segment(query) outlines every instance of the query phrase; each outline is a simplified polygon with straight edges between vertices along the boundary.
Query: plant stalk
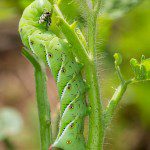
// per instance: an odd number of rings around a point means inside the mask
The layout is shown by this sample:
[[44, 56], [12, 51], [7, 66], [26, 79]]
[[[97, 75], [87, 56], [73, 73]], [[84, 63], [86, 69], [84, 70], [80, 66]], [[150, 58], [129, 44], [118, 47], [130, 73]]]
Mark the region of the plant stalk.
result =
[[92, 62], [85, 67], [86, 71], [86, 81], [87, 83], [90, 87], [88, 93], [89, 109], [90, 109], [89, 118], [89, 131], [88, 138], [87, 149], [90, 150], [94, 149], [95, 150], [102, 150], [103, 138], [103, 131], [102, 114], [102, 107], [100, 99], [99, 86], [99, 85], [96, 72], [96, 68], [94, 62]]
[[40, 128], [41, 144], [41, 150], [47, 150], [49, 147], [51, 143], [51, 135], [50, 130], [51, 132], [50, 128], [51, 126], [50, 115], [50, 106], [48, 102], [47, 92], [46, 79], [46, 75], [44, 70], [44, 72], [41, 70], [36, 70], [35, 68], [35, 75], [36, 89], [36, 93], [38, 109], [39, 119]]
[[104, 120], [105, 124], [104, 129], [106, 129], [110, 123], [112, 119], [112, 118], [117, 106], [118, 106], [118, 104], [123, 96], [127, 88], [127, 85], [131, 82], [125, 82], [121, 84], [120, 84], [116, 90], [107, 107], [105, 111], [104, 112]]
[[32, 54], [27, 50], [23, 50], [22, 52], [25, 57], [33, 64], [35, 72], [35, 76], [36, 90], [36, 95], [38, 111], [39, 120], [40, 134], [41, 146], [41, 150], [48, 150], [48, 149], [52, 143], [52, 137], [50, 113], [50, 105], [48, 99], [47, 92], [46, 75], [45, 66], [42, 61], [39, 60]]
[[100, 97], [100, 93], [99, 82], [97, 75], [97, 68], [96, 64], [94, 60], [96, 56], [95, 57], [96, 45], [96, 30], [97, 18], [100, 7], [100, 0], [99, 2], [95, 2], [95, 3], [92, 10], [89, 12], [88, 17], [88, 50], [90, 54], [91, 61], [89, 65], [89, 63], [85, 64], [86, 75], [86, 79], [87, 83], [90, 87], [88, 93], [88, 99], [90, 108], [89, 121], [89, 130], [87, 148], [89, 150], [93, 150], [91, 149], [98, 150], [102, 150], [104, 135], [102, 117], [102, 105]]

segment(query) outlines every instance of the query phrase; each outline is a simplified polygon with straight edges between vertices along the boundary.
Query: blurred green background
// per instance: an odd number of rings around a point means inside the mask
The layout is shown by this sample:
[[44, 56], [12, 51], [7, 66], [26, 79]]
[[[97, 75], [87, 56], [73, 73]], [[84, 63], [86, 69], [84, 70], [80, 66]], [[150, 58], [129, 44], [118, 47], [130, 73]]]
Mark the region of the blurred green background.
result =
[[[8, 145], [13, 149], [20, 150], [40, 150], [38, 123], [38, 118], [35, 100], [34, 77], [32, 65], [21, 55], [21, 49], [22, 45], [17, 31], [19, 19], [21, 16], [23, 9], [33, 0], [0, 0], [0, 114], [0, 122], [5, 122], [2, 116], [2, 111], [9, 119], [9, 126], [18, 125], [18, 132], [14, 127], [6, 131], [6, 124], [0, 125], [0, 150], [5, 150]], [[146, 0], [122, 17], [113, 21], [109, 37], [103, 52], [100, 52], [100, 63], [99, 67], [101, 86], [101, 94], [104, 104], [107, 104], [118, 84], [119, 83], [114, 69], [113, 56], [114, 52], [120, 52], [123, 57], [122, 71], [125, 77], [128, 78], [133, 75], [129, 63], [129, 59], [133, 57], [139, 59], [143, 53], [147, 58], [150, 57], [150, 0]], [[113, 122], [107, 132], [105, 140], [104, 150], [150, 150], [150, 82], [144, 82], [135, 84], [129, 87], [119, 106], [117, 111], [113, 119]], [[58, 98], [55, 83], [49, 71], [48, 74], [48, 86], [49, 98], [51, 103], [52, 117], [53, 123], [57, 112], [56, 108], [59, 109]], [[14, 116], [16, 118], [17, 124], [15, 121]], [[11, 113], [11, 111], [15, 111], [15, 113]], [[4, 113], [4, 108], [6, 113]]]

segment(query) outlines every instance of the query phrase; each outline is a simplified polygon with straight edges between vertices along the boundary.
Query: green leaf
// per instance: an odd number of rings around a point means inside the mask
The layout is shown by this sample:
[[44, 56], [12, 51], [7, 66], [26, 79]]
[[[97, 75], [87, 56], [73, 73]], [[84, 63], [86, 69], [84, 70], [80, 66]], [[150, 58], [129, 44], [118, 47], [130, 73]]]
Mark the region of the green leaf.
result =
[[0, 111], [0, 140], [2, 140], [12, 135], [12, 136], [18, 133], [22, 129], [23, 121], [21, 116], [18, 111], [15, 110], [11, 108], [2, 108]]
[[130, 61], [131, 66], [133, 71], [134, 71], [135, 79], [138, 80], [150, 80], [150, 58], [146, 59], [145, 58], [144, 54], [141, 58], [141, 63], [139, 63], [136, 59], [132, 58]]
[[126, 13], [132, 9], [141, 2], [143, 1], [141, 0], [103, 0], [103, 14], [104, 14], [113, 19], [118, 18], [122, 16]]

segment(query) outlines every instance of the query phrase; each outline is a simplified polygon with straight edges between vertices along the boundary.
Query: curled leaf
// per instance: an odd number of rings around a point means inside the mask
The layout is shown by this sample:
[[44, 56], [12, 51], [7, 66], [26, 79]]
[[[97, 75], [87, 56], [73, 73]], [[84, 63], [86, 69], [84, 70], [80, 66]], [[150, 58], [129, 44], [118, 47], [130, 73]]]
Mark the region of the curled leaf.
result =
[[145, 56], [143, 54], [141, 58], [141, 63], [139, 63], [136, 59], [132, 58], [130, 61], [131, 66], [134, 73], [136, 81], [137, 80], [150, 80], [150, 58], [146, 59], [145, 60]]

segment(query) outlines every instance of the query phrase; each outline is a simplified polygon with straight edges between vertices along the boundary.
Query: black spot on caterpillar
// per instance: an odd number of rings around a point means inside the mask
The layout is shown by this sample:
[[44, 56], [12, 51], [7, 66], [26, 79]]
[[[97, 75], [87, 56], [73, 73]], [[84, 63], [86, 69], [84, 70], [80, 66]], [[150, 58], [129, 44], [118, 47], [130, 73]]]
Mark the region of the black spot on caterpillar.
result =
[[51, 22], [51, 5], [48, 0], [35, 0], [31, 5], [26, 8], [23, 14], [19, 24], [19, 29], [22, 41], [25, 46], [45, 62], [49, 67], [57, 84], [58, 91], [60, 99], [61, 109], [61, 117], [59, 131], [57, 138], [53, 145], [54, 146], [66, 150], [85, 150], [85, 142], [83, 132], [84, 118], [87, 112], [87, 109], [85, 99], [86, 87], [85, 83], [81, 74], [81, 66], [76, 60], [73, 54], [69, 43], [64, 40], [59, 38], [48, 28]]

